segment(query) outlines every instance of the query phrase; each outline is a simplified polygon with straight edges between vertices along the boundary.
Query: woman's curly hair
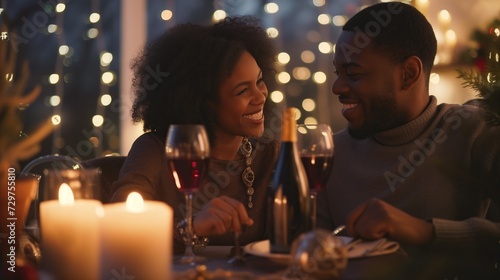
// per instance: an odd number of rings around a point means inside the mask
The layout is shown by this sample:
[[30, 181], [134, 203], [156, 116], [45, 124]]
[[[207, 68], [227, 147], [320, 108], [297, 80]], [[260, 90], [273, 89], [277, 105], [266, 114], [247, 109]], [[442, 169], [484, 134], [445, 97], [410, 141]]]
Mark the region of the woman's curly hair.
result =
[[143, 122], [143, 130], [157, 132], [161, 137], [165, 137], [170, 124], [204, 124], [212, 144], [215, 140], [214, 132], [215, 114], [208, 105], [208, 101], [217, 101], [220, 82], [229, 77], [243, 52], [247, 51], [253, 56], [263, 73], [264, 80], [268, 84], [272, 81], [276, 52], [274, 45], [256, 18], [249, 16], [227, 18], [211, 26], [203, 26], [191, 24], [181, 24], [167, 31], [161, 36], [147, 45], [139, 56], [133, 61], [132, 68], [134, 72], [133, 87], [135, 98], [132, 110], [132, 117], [134, 122]]

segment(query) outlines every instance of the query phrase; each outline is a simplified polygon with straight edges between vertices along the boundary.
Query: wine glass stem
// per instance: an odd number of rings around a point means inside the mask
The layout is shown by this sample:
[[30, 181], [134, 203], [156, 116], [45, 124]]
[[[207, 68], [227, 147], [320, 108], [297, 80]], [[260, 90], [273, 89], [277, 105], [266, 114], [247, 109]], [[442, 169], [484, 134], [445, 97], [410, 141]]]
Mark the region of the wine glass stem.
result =
[[239, 244], [239, 239], [240, 233], [236, 232], [234, 237], [235, 239], [235, 255], [237, 258], [241, 258], [242, 255], [241, 248]]
[[316, 228], [316, 224], [317, 206], [317, 195], [316, 191], [311, 191], [310, 195], [311, 207], [311, 215], [312, 213], [311, 222], [311, 229], [315, 229]]
[[192, 248], [193, 229], [192, 216], [192, 194], [193, 193], [189, 192], [185, 194], [186, 206], [186, 218], [187, 228], [186, 232], [187, 236], [186, 247], [186, 251], [185, 256], [189, 257], [193, 257], [194, 255]]

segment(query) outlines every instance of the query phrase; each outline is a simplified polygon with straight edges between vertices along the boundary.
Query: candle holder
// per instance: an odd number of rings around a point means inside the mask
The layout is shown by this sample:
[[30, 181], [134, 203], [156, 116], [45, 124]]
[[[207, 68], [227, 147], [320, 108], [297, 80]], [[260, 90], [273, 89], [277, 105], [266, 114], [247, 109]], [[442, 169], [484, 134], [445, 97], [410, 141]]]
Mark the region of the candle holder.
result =
[[101, 195], [100, 180], [101, 173], [100, 169], [79, 169], [77, 170], [67, 169], [65, 170], [44, 170], [45, 181], [43, 199], [44, 200], [58, 200], [60, 186], [63, 184], [67, 184], [71, 190], [75, 200], [81, 199], [100, 200]]
[[43, 198], [40, 204], [40, 220], [42, 257], [42, 267], [57, 279], [99, 279], [100, 219], [104, 213], [100, 199], [100, 169], [88, 169], [86, 170], [52, 170], [44, 172], [45, 180]]
[[[1, 174], [3, 179], [6, 179], [1, 186], [0, 199], [0, 219], [2, 226], [0, 229], [0, 253], [1, 266], [0, 278], [4, 277], [9, 278], [17, 271], [21, 271], [29, 266], [33, 267], [38, 265], [35, 252], [39, 250], [37, 242], [32, 242], [25, 232], [25, 223], [30, 203], [34, 199], [38, 189], [40, 176], [28, 173], [16, 173], [14, 168], [9, 168], [7, 174]], [[25, 249], [34, 253], [26, 256]]]
[[[84, 168], [78, 159], [63, 155], [46, 155], [37, 158], [27, 163], [21, 172], [24, 173], [31, 173], [41, 175], [47, 174], [47, 170], [65, 170], [70, 169], [74, 170], [79, 169], [84, 169]], [[29, 211], [26, 220], [25, 231], [30, 237], [34, 238], [36, 242], [40, 242], [39, 205], [43, 199], [45, 192], [44, 193], [45, 181], [45, 176], [41, 176], [38, 191], [35, 198], [31, 203]]]

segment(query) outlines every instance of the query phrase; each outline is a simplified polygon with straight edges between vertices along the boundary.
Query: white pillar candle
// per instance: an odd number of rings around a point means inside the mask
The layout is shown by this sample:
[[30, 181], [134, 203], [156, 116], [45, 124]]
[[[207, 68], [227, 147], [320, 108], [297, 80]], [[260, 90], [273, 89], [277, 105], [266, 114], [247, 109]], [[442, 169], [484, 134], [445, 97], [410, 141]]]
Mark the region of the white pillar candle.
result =
[[144, 201], [138, 193], [132, 192], [128, 197], [126, 202], [104, 205], [104, 216], [102, 220], [102, 264], [101, 279], [110, 279], [119, 277], [134, 277], [138, 279], [158, 280], [171, 279], [171, 275], [173, 228], [173, 209], [163, 202], [153, 201]]
[[99, 275], [100, 251], [100, 237], [99, 233], [100, 219], [99, 215], [103, 212], [101, 202], [97, 200], [85, 199], [74, 200], [73, 194], [70, 187], [64, 183], [60, 186], [59, 193], [59, 200], [50, 200], [41, 202], [40, 207], [40, 214], [41, 232], [44, 268], [58, 280], [79, 280], [98, 279]]

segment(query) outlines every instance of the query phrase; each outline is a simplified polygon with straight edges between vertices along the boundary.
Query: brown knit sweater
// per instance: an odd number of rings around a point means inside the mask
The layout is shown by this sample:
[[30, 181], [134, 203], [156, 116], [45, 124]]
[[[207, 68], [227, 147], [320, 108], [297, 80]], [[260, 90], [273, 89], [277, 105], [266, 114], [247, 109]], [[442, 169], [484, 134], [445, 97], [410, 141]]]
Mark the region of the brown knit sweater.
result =
[[[185, 202], [184, 195], [176, 188], [164, 151], [165, 140], [152, 133], [145, 133], [135, 141], [120, 172], [120, 179], [113, 184], [114, 195], [112, 201], [124, 201], [130, 191], [138, 191], [147, 199], [151, 199], [163, 201], [170, 205], [173, 209], [176, 223], [185, 217]], [[279, 142], [273, 139], [265, 138], [251, 139], [253, 145], [252, 160], [252, 168], [255, 174], [253, 202], [253, 208], [247, 210], [249, 216], [254, 220], [254, 224], [241, 235], [240, 242], [244, 244], [266, 238], [266, 207], [267, 193], [279, 148]], [[193, 199], [193, 213], [195, 214], [211, 199], [218, 196], [225, 195], [241, 201], [246, 207], [247, 203], [246, 186], [242, 183], [241, 175], [245, 164], [244, 159], [232, 161], [219, 160], [214, 158], [210, 158], [208, 172], [203, 181], [199, 190]], [[234, 245], [234, 238], [232, 233], [220, 236], [210, 236], [210, 245]]]

